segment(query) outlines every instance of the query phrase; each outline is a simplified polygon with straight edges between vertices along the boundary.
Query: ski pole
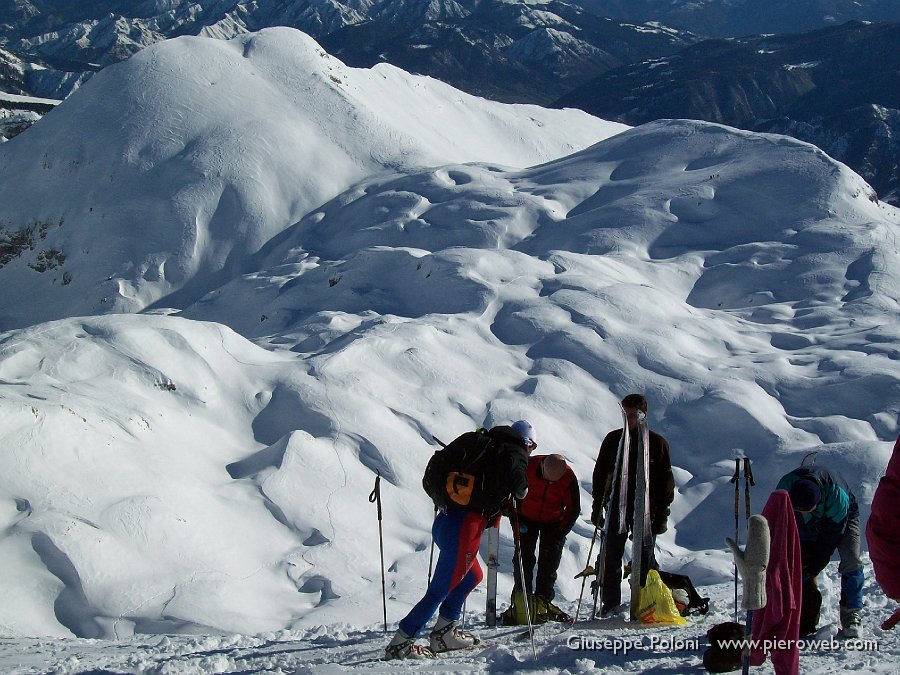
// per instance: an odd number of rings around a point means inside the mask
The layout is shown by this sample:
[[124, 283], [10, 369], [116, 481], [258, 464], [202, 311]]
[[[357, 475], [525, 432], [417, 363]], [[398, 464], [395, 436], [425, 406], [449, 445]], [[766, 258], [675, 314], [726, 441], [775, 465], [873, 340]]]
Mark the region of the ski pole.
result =
[[521, 545], [518, 516], [519, 504], [514, 501], [511, 513], [511, 522], [513, 533], [515, 548], [514, 556], [517, 560], [519, 569], [520, 576], [523, 586], [523, 592], [522, 592], [528, 626], [528, 631], [531, 641], [533, 656], [533, 660], [536, 660], [536, 650], [534, 640], [534, 631], [527, 594]]
[[751, 514], [750, 497], [750, 487], [756, 485], [753, 477], [750, 459], [747, 457], [743, 457], [743, 464], [745, 495], [745, 517], [748, 522]]
[[609, 485], [609, 495], [605, 502], [606, 507], [605, 511], [606, 517], [601, 538], [601, 544], [596, 563], [597, 576], [593, 583], [593, 597], [592, 618], [596, 618], [598, 601], [600, 598], [606, 573], [606, 560], [614, 505], [619, 502], [618, 514], [616, 522], [620, 535], [624, 532], [621, 525], [625, 520], [625, 510], [624, 503], [620, 501], [623, 489], [627, 495], [628, 454], [630, 446], [630, 433], [627, 415], [620, 402], [619, 406], [622, 415], [623, 427], [617, 450], [615, 464]]
[[[741, 458], [735, 457], [735, 471], [730, 482], [734, 483], [735, 487], [734, 502], [735, 534], [735, 543], [739, 545], [739, 526], [740, 504], [740, 478]], [[736, 623], [739, 619], [738, 610], [738, 572], [736, 563], [735, 562], [734, 573], [734, 614]]]
[[384, 632], [387, 633], [386, 606], [385, 573], [382, 519], [382, 506], [380, 488], [380, 470], [377, 470], [375, 482], [373, 491], [369, 494], [369, 502], [377, 504], [377, 513], [379, 536], [379, 542], [381, 565], [381, 580], [382, 590], [383, 612]]
[[[745, 493], [745, 517], [747, 522], [748, 544], [749, 546], [750, 516], [751, 507], [750, 498], [750, 487], [755, 485], [752, 473], [751, 463], [749, 458], [745, 456], [743, 460], [744, 483]], [[745, 635], [747, 639], [747, 643], [744, 648], [742, 659], [742, 675], [749, 675], [750, 661], [750, 639], [752, 636], [752, 628], [753, 610], [748, 609], [746, 613], [746, 622]]]
[[742, 650], [742, 675], [749, 675], [750, 661], [750, 645], [752, 634], [752, 630], [753, 610], [747, 609], [746, 614], [745, 643]]
[[[428, 584], [430, 584], [433, 572], [434, 557], [435, 543], [433, 537], [432, 539], [430, 553], [428, 573]], [[432, 439], [439, 444], [444, 449], [447, 445], [435, 436], [432, 435]], [[438, 511], [437, 505], [435, 505], [433, 518], [436, 518]]]
[[582, 579], [581, 589], [576, 609], [576, 613], [574, 617], [573, 624], [578, 621], [587, 579], [589, 573], [591, 558], [593, 550], [599, 529], [599, 525], [595, 524], [587, 558], [585, 570], [581, 573]]

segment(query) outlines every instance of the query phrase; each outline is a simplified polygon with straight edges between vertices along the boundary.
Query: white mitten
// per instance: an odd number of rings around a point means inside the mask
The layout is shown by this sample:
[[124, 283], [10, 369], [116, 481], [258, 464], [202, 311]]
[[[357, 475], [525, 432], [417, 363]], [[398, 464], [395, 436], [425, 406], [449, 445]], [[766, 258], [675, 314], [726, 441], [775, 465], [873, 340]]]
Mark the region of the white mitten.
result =
[[754, 515], [749, 518], [748, 526], [747, 543], [744, 552], [739, 548], [735, 541], [730, 538], [726, 538], [725, 542], [732, 551], [737, 568], [743, 581], [743, 598], [742, 607], [746, 610], [753, 610], [762, 608], [766, 605], [765, 572], [769, 560], [770, 550], [770, 534], [767, 520], [761, 515]]

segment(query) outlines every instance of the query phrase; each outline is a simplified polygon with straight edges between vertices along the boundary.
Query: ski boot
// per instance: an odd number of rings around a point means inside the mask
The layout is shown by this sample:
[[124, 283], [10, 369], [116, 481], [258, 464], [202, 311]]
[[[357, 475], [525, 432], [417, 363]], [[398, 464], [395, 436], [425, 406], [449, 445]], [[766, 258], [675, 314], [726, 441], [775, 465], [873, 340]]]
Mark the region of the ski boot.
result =
[[[526, 607], [525, 596], [521, 590], [514, 590], [511, 599], [511, 604], [509, 608], [502, 613], [501, 618], [503, 625], [511, 626], [518, 625], [527, 625], [529, 622], [529, 614], [526, 613]], [[528, 607], [530, 614], [532, 624], [541, 623], [546, 622], [546, 617], [541, 621], [536, 601], [535, 596], [529, 595]]]
[[431, 651], [435, 654], [444, 652], [472, 647], [480, 642], [474, 635], [456, 627], [458, 622], [454, 620], [452, 621], [439, 616], [434, 628], [429, 637]]
[[840, 619], [842, 628], [843, 636], [848, 639], [858, 639], [861, 635], [861, 610], [844, 607], [840, 607]]
[[536, 623], [543, 623], [549, 621], [558, 622], [573, 623], [573, 618], [555, 605], [549, 600], [542, 596], [536, 595], [534, 599], [536, 609], [535, 612]]
[[391, 641], [385, 649], [384, 660], [413, 659], [425, 659], [434, 658], [435, 654], [432, 650], [415, 644], [415, 638], [409, 636], [398, 629]]
[[601, 606], [599, 614], [599, 618], [606, 618], [614, 615], [625, 609], [625, 604], [620, 602], [604, 602]]

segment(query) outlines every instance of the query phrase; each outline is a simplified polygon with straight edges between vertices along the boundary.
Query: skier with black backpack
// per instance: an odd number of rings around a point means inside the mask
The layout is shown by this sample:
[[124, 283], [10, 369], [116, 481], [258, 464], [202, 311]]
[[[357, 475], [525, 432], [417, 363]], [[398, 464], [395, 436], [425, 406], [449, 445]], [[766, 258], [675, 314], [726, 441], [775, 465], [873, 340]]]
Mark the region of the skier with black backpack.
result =
[[[436, 653], [470, 647], [479, 642], [472, 634], [461, 630], [457, 626], [465, 600], [484, 577], [477, 557], [482, 535], [486, 527], [499, 521], [501, 511], [510, 499], [523, 500], [528, 488], [526, 469], [529, 454], [536, 446], [534, 430], [527, 421], [521, 420], [511, 425], [465, 433], [434, 454], [425, 471], [423, 486], [438, 508], [432, 530], [433, 537], [440, 551], [433, 575], [424, 596], [399, 623], [399, 628], [385, 650], [385, 660], [411, 658], [418, 659], [433, 658]], [[414, 644], [415, 640], [437, 610], [439, 615], [429, 637], [429, 648]]]

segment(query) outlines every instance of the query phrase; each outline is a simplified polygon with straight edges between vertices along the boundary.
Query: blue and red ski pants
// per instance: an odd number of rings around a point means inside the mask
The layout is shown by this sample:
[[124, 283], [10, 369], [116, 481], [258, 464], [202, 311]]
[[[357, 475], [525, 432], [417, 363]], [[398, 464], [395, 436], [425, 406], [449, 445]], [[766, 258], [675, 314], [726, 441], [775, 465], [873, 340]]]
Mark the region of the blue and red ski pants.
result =
[[399, 629], [408, 636], [417, 637], [424, 626], [429, 623], [436, 610], [440, 609], [440, 616], [450, 620], [459, 620], [463, 605], [467, 597], [483, 578], [483, 572], [477, 557], [482, 535], [488, 520], [479, 514], [465, 509], [452, 509], [445, 512], [439, 512], [434, 521], [432, 531], [433, 538], [440, 551], [433, 575], [424, 596], [399, 623]]

